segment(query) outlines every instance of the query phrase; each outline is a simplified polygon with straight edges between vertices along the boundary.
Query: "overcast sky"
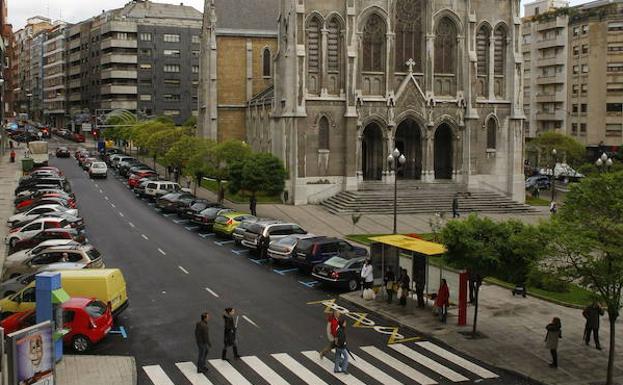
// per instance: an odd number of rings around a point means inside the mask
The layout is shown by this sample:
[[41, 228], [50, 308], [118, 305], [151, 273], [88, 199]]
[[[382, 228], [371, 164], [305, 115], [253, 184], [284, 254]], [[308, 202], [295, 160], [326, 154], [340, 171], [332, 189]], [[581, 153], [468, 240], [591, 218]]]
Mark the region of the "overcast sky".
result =
[[[130, 0], [8, 0], [8, 14], [9, 21], [13, 24], [14, 32], [24, 26], [27, 18], [38, 15], [45, 16], [55, 20], [60, 19], [72, 23], [78, 22], [89, 18], [99, 13], [103, 10], [118, 8], [122, 6]], [[177, 4], [181, 2], [194, 7], [200, 11], [203, 11], [203, 0], [179, 0], [175, 1], [167, 0], [159, 0], [159, 2], [173, 3]], [[586, 0], [571, 0], [572, 5], [588, 2]], [[530, 1], [526, 0], [522, 0], [522, 4]], [[499, 1], [497, 0], [488, 0], [491, 1]]]

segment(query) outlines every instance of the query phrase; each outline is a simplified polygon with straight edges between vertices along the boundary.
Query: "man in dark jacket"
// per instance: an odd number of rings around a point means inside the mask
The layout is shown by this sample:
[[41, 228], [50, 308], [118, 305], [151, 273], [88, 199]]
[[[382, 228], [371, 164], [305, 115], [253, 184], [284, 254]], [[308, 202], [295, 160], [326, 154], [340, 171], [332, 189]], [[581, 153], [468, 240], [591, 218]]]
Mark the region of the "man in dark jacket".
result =
[[209, 327], [208, 325], [209, 315], [206, 311], [206, 313], [201, 314], [201, 320], [196, 323], [195, 330], [195, 338], [198, 349], [197, 372], [200, 373], [208, 371], [206, 364], [206, 360], [208, 353], [211, 344], [209, 336]]
[[345, 317], [339, 320], [338, 328], [336, 334], [335, 345], [336, 349], [334, 369], [334, 373], [341, 373], [348, 374], [347, 370], [348, 368], [348, 349], [346, 345], [346, 333], [345, 335], [346, 322]]
[[452, 206], [453, 218], [455, 218], [460, 217], [459, 210], [459, 205], [458, 194], [455, 194], [455, 195], [452, 202]]
[[235, 320], [234, 318], [235, 310], [231, 307], [227, 307], [223, 315], [224, 323], [224, 347], [222, 351], [222, 360], [227, 360], [226, 356], [228, 347], [233, 347], [234, 356], [235, 360], [240, 358], [237, 348], [237, 340], [236, 336], [237, 326], [237, 316]]
[[598, 333], [600, 324], [600, 317], [604, 315], [604, 311], [599, 304], [594, 300], [593, 303], [585, 308], [583, 312], [583, 315], [586, 320], [584, 335], [585, 344], [589, 346], [591, 333], [592, 332], [594, 340], [596, 347], [596, 349], [601, 350]]

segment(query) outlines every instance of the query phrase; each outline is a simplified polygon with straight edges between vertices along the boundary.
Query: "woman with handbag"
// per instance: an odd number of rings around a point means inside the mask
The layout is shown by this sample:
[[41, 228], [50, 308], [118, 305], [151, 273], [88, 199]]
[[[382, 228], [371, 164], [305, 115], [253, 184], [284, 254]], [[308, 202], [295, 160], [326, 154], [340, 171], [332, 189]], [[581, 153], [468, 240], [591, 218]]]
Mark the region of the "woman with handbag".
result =
[[558, 368], [558, 361], [557, 350], [559, 339], [562, 338], [561, 331], [561, 322], [558, 317], [554, 317], [551, 323], [546, 326], [547, 333], [545, 338], [545, 342], [546, 348], [550, 350], [550, 353], [552, 357], [552, 362], [549, 366], [552, 368]]
[[387, 296], [387, 303], [390, 304], [392, 303], [392, 299], [394, 292], [395, 279], [395, 275], [391, 268], [387, 267], [384, 277], [384, 286], [386, 290]]
[[450, 294], [446, 279], [442, 279], [435, 301], [435, 305], [439, 313], [440, 318], [441, 322], [445, 323], [447, 319], [447, 314], [449, 303], [449, 296]]

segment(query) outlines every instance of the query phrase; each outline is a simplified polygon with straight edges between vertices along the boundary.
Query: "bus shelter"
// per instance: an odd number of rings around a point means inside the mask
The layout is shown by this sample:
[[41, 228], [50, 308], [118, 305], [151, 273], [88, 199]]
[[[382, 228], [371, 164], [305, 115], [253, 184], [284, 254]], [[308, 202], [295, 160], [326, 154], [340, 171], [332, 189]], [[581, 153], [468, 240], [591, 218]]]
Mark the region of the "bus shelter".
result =
[[371, 262], [373, 266], [373, 272], [375, 279], [375, 285], [382, 285], [384, 275], [388, 268], [395, 273], [396, 280], [400, 275], [400, 269], [406, 269], [408, 274], [411, 279], [411, 285], [422, 285], [425, 289], [425, 293], [431, 293], [428, 286], [429, 276], [429, 257], [440, 255], [446, 252], [446, 248], [443, 245], [418, 238], [416, 236], [400, 235], [386, 235], [369, 238], [373, 242], [370, 247]]

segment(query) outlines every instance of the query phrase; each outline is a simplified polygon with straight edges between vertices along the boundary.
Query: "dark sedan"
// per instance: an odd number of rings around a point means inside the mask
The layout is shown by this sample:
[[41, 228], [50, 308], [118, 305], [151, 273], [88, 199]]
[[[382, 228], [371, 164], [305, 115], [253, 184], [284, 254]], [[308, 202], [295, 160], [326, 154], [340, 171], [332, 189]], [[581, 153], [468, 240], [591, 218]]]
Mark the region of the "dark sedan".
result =
[[172, 193], [166, 194], [158, 199], [156, 203], [156, 207], [161, 209], [163, 212], [172, 213], [178, 213], [178, 207], [191, 202], [196, 199], [192, 194], [185, 192], [176, 192]]
[[338, 289], [348, 289], [350, 292], [358, 289], [360, 282], [360, 276], [363, 265], [365, 261], [366, 257], [352, 256], [334, 256], [321, 264], [314, 266], [312, 276], [324, 285]]
[[55, 154], [57, 158], [68, 158], [72, 155], [67, 147], [59, 147], [58, 149], [57, 147]]
[[75, 228], [53, 228], [43, 230], [29, 238], [26, 238], [16, 242], [14, 247], [11, 249], [11, 253], [35, 247], [43, 241], [54, 239], [70, 239], [80, 243], [85, 243], [85, 236], [84, 231], [73, 229]]
[[195, 201], [188, 207], [182, 210], [178, 211], [178, 216], [185, 219], [193, 219], [194, 216], [198, 214], [202, 211], [210, 207], [223, 207], [220, 204], [207, 201], [207, 200], [200, 199]]
[[191, 222], [209, 231], [211, 231], [213, 227], [216, 217], [223, 213], [233, 211], [233, 209], [226, 208], [222, 207], [212, 207], [208, 208], [193, 216]]

